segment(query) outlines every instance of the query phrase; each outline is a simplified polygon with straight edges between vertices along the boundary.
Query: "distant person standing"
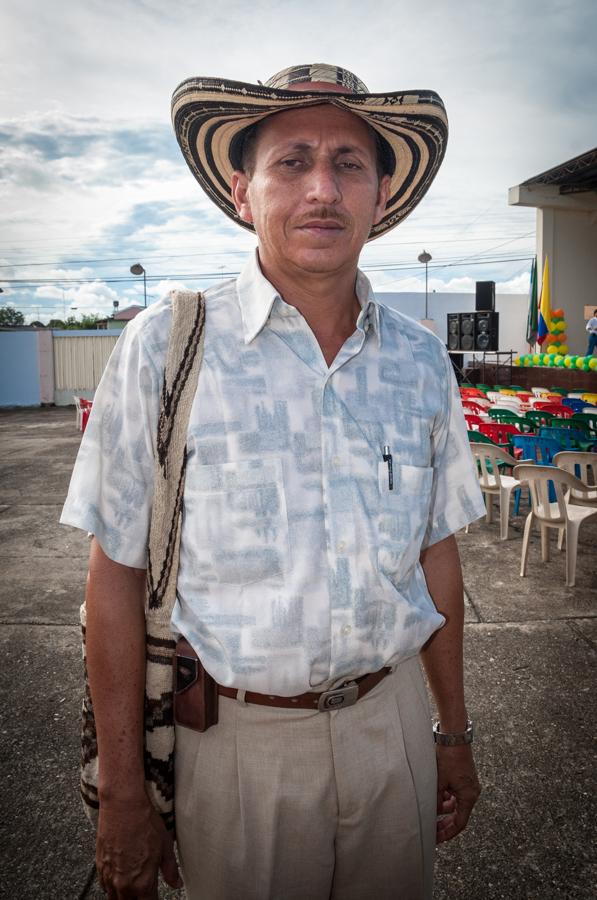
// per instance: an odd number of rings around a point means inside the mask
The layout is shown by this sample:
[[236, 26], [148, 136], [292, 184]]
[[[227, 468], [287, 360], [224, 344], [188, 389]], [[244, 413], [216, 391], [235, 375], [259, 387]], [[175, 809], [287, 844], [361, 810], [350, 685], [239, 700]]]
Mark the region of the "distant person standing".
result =
[[589, 335], [588, 345], [586, 353], [587, 356], [591, 356], [597, 346], [597, 309], [595, 309], [593, 315], [587, 323], [586, 328]]

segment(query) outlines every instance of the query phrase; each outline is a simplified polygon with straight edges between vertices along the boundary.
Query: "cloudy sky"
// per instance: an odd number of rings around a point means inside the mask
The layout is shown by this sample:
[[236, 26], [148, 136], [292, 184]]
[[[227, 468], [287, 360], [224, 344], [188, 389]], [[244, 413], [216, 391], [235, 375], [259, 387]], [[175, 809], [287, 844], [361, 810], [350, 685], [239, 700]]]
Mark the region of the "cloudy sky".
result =
[[215, 75], [256, 82], [293, 63], [333, 61], [357, 73], [372, 91], [432, 88], [442, 95], [451, 121], [447, 158], [429, 193], [414, 213], [393, 232], [365, 247], [361, 261], [377, 289], [393, 291], [424, 290], [424, 278], [416, 256], [425, 248], [433, 255], [429, 286], [437, 290], [474, 290], [474, 280], [496, 279], [499, 290], [526, 291], [535, 238], [535, 211], [507, 206], [507, 188], [595, 146], [597, 142], [597, 3], [593, 0], [448, 0], [314, 3], [270, 0], [204, 2], [193, 0], [4, 0], [0, 17], [0, 287], [0, 304], [12, 303], [31, 320], [83, 311], [108, 313], [117, 299], [122, 307], [143, 300], [142, 280], [129, 275], [130, 264], [141, 262], [147, 271], [149, 302], [174, 286], [202, 287], [239, 269], [255, 239], [231, 223], [207, 200], [186, 167], [172, 133], [169, 116], [170, 96], [177, 83], [192, 75]]

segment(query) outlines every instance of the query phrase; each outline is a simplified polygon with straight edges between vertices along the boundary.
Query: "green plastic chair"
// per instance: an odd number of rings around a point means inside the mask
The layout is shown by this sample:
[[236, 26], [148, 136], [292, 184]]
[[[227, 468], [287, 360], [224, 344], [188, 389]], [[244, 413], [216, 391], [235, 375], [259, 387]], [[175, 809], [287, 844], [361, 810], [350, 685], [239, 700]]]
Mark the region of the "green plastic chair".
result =
[[518, 425], [525, 421], [524, 418], [509, 410], [498, 408], [492, 408], [488, 410], [488, 414], [494, 421]]
[[531, 423], [535, 429], [545, 425], [550, 426], [554, 417], [554, 414], [541, 410], [528, 410], [525, 414], [525, 419]]
[[484, 384], [480, 383], [482, 384], [477, 384], [475, 385], [477, 388], [485, 393], [488, 391], [492, 390], [491, 386]]
[[574, 413], [571, 419], [574, 422], [580, 422], [585, 423], [588, 427], [590, 432], [590, 436], [597, 438], [597, 412], [585, 413]]
[[499, 446], [498, 444], [486, 435], [474, 430], [467, 430], [469, 442], [480, 443], [487, 443], [491, 444], [495, 446]]
[[568, 390], [560, 387], [552, 387], [548, 390], [553, 393], [557, 393], [563, 396], [567, 396], [568, 392]]
[[597, 445], [597, 436], [591, 436], [591, 432], [586, 422], [576, 421], [568, 419], [554, 417], [550, 424], [551, 430], [556, 432], [560, 431], [570, 435], [570, 438], [563, 436], [562, 441], [565, 445], [564, 449], [577, 449], [583, 452], [591, 452]]

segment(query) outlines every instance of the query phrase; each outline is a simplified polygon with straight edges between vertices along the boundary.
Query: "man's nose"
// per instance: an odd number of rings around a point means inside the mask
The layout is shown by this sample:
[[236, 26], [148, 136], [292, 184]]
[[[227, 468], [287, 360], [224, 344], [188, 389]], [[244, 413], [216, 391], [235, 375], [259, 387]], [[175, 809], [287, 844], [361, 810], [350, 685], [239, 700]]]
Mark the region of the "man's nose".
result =
[[338, 203], [342, 198], [339, 180], [339, 174], [333, 163], [328, 161], [322, 161], [314, 164], [309, 172], [309, 176], [307, 198], [309, 201], [323, 204], [330, 204]]

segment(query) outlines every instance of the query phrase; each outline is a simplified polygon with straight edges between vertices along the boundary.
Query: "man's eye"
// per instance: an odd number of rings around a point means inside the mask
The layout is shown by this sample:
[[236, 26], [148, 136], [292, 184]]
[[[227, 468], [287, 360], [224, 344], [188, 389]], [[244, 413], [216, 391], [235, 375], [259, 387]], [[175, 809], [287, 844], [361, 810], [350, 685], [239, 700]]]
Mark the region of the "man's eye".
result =
[[292, 169], [297, 168], [302, 164], [302, 160], [294, 158], [286, 159], [281, 161], [281, 166]]
[[357, 163], [352, 161], [340, 161], [340, 166], [345, 169], [354, 170], [360, 170], [361, 166]]

